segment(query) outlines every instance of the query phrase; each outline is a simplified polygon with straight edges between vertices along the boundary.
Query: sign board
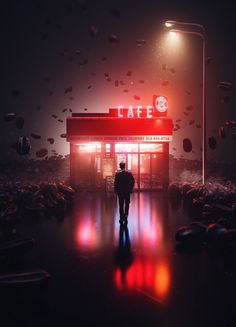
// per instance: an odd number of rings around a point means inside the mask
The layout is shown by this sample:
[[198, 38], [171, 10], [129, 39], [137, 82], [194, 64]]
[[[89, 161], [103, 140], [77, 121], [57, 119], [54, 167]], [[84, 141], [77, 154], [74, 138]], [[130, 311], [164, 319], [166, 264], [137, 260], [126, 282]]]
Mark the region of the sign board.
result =
[[[112, 142], [171, 142], [172, 140], [172, 135], [149, 135], [121, 136], [94, 136], [81, 136], [79, 135], [74, 137], [75, 140], [79, 142], [99, 142], [103, 141]], [[73, 140], [73, 136], [71, 136], [69, 140]]]

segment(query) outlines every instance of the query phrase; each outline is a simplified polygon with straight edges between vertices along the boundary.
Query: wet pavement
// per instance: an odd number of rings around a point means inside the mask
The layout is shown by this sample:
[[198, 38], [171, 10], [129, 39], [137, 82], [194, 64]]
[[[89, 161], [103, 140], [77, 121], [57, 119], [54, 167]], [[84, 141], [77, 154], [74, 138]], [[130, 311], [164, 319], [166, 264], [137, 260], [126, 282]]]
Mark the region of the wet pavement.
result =
[[1, 271], [10, 271], [39, 268], [47, 270], [52, 276], [46, 289], [36, 289], [29, 293], [23, 290], [6, 294], [0, 294], [2, 320], [5, 326], [162, 326], [168, 327], [217, 326], [235, 326], [236, 320], [235, 308], [236, 302], [236, 270], [231, 258], [231, 262], [225, 262], [217, 252], [209, 253], [204, 249], [190, 254], [175, 252], [175, 233], [179, 227], [189, 223], [192, 219], [182, 206], [172, 206], [165, 194], [159, 193], [132, 193], [129, 219], [127, 228], [120, 228], [117, 201], [113, 194], [90, 192], [76, 193], [74, 205], [63, 219], [35, 217], [28, 217], [14, 229], [14, 233], [23, 237], [35, 237], [35, 246], [32, 251], [12, 264], [5, 266], [1, 264]]

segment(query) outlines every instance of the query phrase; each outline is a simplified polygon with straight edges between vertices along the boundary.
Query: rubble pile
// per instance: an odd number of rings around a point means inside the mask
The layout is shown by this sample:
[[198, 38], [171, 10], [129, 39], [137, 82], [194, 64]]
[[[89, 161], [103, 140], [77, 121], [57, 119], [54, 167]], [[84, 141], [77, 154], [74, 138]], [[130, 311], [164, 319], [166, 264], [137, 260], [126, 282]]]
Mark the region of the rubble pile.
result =
[[22, 218], [29, 215], [33, 217], [38, 216], [61, 216], [65, 214], [66, 210], [72, 201], [75, 191], [68, 185], [62, 182], [43, 182], [25, 183], [17, 181], [13, 182], [0, 183], [0, 225], [4, 225], [14, 224]]
[[68, 182], [69, 178], [69, 157], [68, 155], [64, 157], [61, 155], [54, 155], [40, 160], [24, 158], [22, 157], [18, 159], [9, 161], [0, 162], [0, 183], [5, 183], [9, 181], [20, 181], [24, 183], [26, 182], [30, 183], [35, 182], [45, 181], [56, 182]]
[[183, 226], [178, 229], [175, 235], [175, 237], [177, 244], [177, 249], [186, 252], [198, 250], [204, 248], [217, 250], [220, 253], [227, 254], [236, 252], [236, 184], [231, 182], [221, 183], [207, 183], [204, 185], [196, 182], [194, 183], [175, 183], [170, 185], [168, 192], [171, 201], [174, 202], [183, 203], [184, 207], [188, 209], [191, 215], [197, 221], [193, 221], [187, 226]]

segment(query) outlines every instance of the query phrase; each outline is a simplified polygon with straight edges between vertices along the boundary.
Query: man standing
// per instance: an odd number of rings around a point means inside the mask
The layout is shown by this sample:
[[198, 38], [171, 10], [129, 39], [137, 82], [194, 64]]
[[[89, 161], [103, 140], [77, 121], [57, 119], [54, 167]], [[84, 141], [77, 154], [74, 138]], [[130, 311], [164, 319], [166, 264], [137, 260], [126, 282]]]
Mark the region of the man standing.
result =
[[125, 164], [126, 163], [122, 162], [119, 165], [121, 170], [118, 172], [116, 172], [115, 178], [114, 189], [118, 196], [119, 200], [119, 206], [120, 218], [119, 222], [121, 223], [123, 222], [127, 223], [128, 221], [129, 208], [130, 200], [130, 193], [132, 193], [135, 182], [134, 178], [131, 172], [126, 171], [125, 168]]

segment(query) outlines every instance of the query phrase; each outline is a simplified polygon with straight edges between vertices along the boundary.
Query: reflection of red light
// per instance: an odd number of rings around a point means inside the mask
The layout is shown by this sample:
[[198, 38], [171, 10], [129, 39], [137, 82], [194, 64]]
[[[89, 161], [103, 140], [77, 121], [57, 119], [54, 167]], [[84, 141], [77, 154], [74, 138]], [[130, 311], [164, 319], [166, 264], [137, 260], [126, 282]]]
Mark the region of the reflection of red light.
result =
[[89, 224], [85, 223], [79, 226], [77, 232], [77, 240], [80, 246], [95, 247], [97, 244], [97, 236], [95, 228]]
[[126, 274], [126, 278], [127, 286], [130, 290], [131, 289], [134, 287], [135, 283], [134, 272], [135, 274], [134, 266], [132, 266], [127, 270]]
[[164, 263], [161, 263], [160, 265], [159, 263], [156, 269], [155, 280], [155, 286], [156, 292], [158, 296], [163, 298], [164, 297], [168, 294], [170, 286], [170, 278], [168, 266]]
[[143, 272], [142, 265], [140, 261], [137, 261], [135, 265], [135, 272], [136, 280], [136, 284], [138, 287], [142, 287], [143, 285]]
[[[167, 264], [163, 262], [157, 265], [155, 270], [154, 265], [151, 260], [144, 261], [144, 262], [140, 260], [136, 260], [127, 270], [122, 272], [121, 269], [115, 269], [115, 283], [118, 289], [128, 289], [130, 290], [138, 288], [143, 288], [155, 292], [159, 299], [164, 299], [168, 295], [170, 287], [170, 274], [169, 269]], [[122, 278], [122, 273], [124, 274], [124, 278]]]
[[119, 268], [115, 270], [115, 283], [118, 289], [121, 289], [122, 287], [121, 275], [121, 271]]
[[147, 263], [146, 261], [145, 267], [145, 271], [144, 269], [145, 274], [144, 281], [145, 279], [145, 283], [148, 288], [152, 287], [154, 279], [154, 269], [153, 265], [149, 260]]

